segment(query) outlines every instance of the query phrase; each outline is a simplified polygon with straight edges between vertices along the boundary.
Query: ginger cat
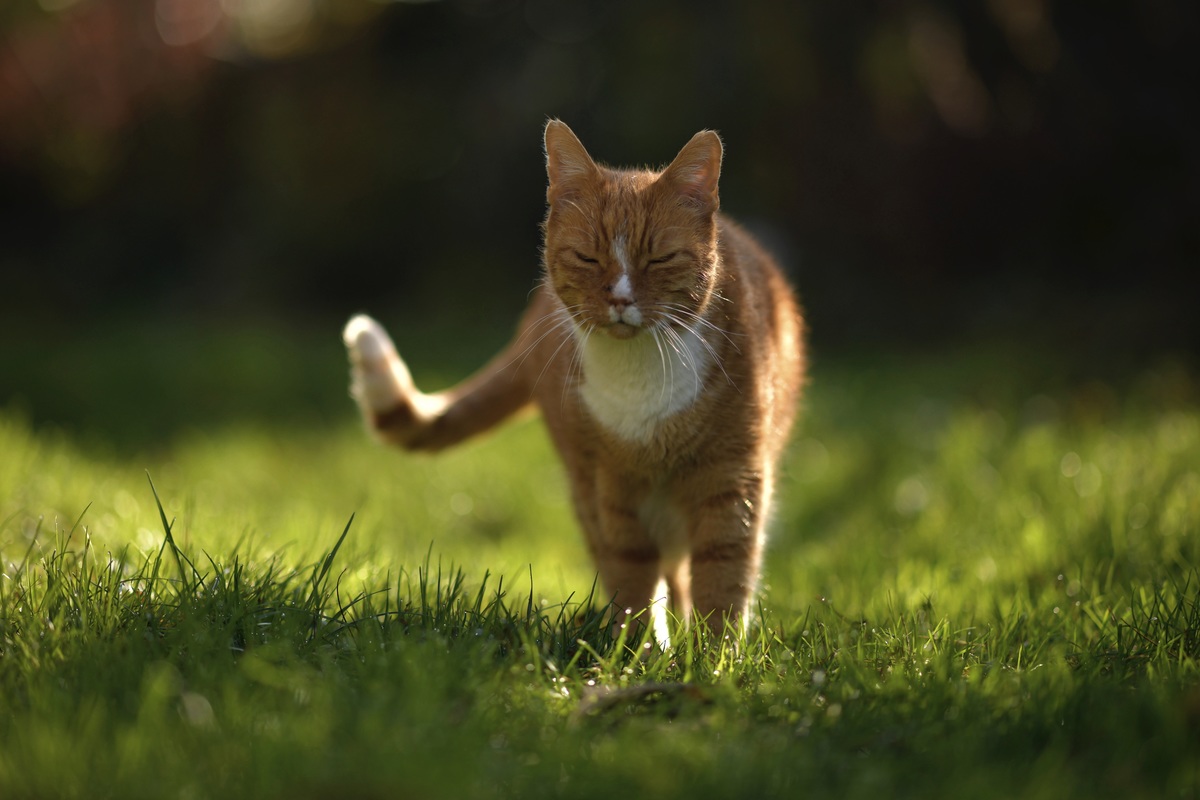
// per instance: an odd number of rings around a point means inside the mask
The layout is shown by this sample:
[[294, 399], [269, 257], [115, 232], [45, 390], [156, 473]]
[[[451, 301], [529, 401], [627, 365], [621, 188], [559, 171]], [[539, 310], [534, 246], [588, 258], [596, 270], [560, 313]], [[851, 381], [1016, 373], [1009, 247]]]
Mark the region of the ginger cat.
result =
[[352, 366], [352, 392], [368, 424], [384, 441], [412, 450], [439, 450], [487, 429], [531, 403], [537, 403], [569, 476], [574, 506], [603, 585], [628, 616], [653, 608], [665, 581], [671, 608], [680, 619], [699, 618], [713, 627], [744, 625], [760, 570], [776, 466], [792, 425], [804, 373], [803, 324], [795, 298], [777, 266], [746, 232], [718, 213], [718, 180], [724, 147], [715, 132], [699, 131], [663, 171], [612, 169], [596, 164], [567, 125], [553, 119], [545, 129], [548, 210], [544, 225], [544, 278], [524, 314], [514, 340], [477, 374], [443, 393], [421, 394], [385, 331], [370, 317], [356, 315], [343, 331]]

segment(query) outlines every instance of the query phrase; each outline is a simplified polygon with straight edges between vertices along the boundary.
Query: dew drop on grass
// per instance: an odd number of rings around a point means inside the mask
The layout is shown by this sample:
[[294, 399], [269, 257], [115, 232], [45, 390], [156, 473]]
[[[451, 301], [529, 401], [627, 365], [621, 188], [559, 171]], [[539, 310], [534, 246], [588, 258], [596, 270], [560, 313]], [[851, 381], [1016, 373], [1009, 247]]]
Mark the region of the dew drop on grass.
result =
[[1042, 497], [1036, 492], [1029, 491], [1023, 494], [1019, 500], [1018, 509], [1024, 519], [1028, 520], [1041, 515], [1042, 511]]
[[987, 556], [980, 561], [977, 566], [976, 573], [980, 581], [984, 582], [988, 582], [994, 579], [997, 573], [997, 565], [993, 557]]
[[179, 701], [181, 714], [188, 723], [196, 727], [211, 727], [215, 722], [215, 714], [212, 706], [206, 697], [197, 693], [185, 691], [180, 696]]
[[1136, 503], [1130, 510], [1128, 516], [1128, 524], [1131, 529], [1138, 530], [1144, 527], [1149, 520], [1150, 513], [1148, 507], [1143, 503]]
[[919, 477], [913, 476], [903, 480], [896, 488], [894, 495], [894, 508], [903, 515], [913, 515], [924, 509], [929, 501], [929, 491]]
[[474, 510], [474, 502], [470, 495], [460, 492], [452, 495], [449, 500], [451, 511], [458, 516], [467, 516]]
[[122, 489], [117, 491], [113, 498], [113, 507], [119, 517], [126, 520], [132, 520], [137, 518], [141, 511], [140, 505], [135, 497], [126, 490]]
[[1060, 470], [1063, 476], [1069, 478], [1074, 478], [1079, 474], [1082, 467], [1082, 461], [1080, 457], [1077, 453], [1070, 451], [1063, 456], [1060, 462]]

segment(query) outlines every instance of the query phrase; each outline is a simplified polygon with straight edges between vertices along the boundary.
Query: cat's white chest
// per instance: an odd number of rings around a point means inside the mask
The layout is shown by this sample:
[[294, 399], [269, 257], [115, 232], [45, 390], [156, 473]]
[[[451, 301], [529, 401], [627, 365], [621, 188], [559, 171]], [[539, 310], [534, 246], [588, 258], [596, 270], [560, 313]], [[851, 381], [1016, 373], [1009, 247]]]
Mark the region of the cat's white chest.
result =
[[607, 429], [623, 439], [640, 442], [650, 441], [657, 427], [666, 419], [690, 407], [701, 393], [711, 360], [706, 344], [697, 334], [683, 330], [671, 338], [661, 333], [657, 338], [647, 330], [640, 335], [628, 340], [616, 340], [602, 333], [595, 333], [581, 341], [580, 354], [583, 376], [580, 392], [588, 411]]

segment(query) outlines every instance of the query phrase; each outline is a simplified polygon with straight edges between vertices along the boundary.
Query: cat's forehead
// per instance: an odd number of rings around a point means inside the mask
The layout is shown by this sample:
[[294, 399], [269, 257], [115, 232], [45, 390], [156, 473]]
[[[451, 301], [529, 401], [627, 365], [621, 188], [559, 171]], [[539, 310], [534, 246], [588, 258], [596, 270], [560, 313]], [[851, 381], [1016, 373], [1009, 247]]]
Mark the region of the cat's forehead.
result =
[[613, 171], [594, 198], [590, 209], [583, 209], [602, 222], [602, 228], [612, 236], [622, 235], [627, 237], [668, 224], [672, 209], [666, 204], [655, 182], [657, 174], [649, 171], [631, 170]]
[[620, 239], [624, 251], [631, 255], [664, 248], [682, 247], [693, 239], [703, 238], [712, 232], [711, 216], [700, 215], [680, 202], [678, 193], [663, 184], [661, 172], [648, 169], [623, 169], [598, 165], [588, 180], [577, 183], [572, 191], [558, 195], [552, 202], [547, 237], [570, 239], [575, 245], [606, 252]]
[[656, 246], [680, 231], [680, 226], [672, 224], [660, 214], [650, 213], [645, 209], [631, 208], [627, 205], [611, 204], [596, 219], [594, 240], [598, 246], [607, 247], [618, 242], [631, 253]]

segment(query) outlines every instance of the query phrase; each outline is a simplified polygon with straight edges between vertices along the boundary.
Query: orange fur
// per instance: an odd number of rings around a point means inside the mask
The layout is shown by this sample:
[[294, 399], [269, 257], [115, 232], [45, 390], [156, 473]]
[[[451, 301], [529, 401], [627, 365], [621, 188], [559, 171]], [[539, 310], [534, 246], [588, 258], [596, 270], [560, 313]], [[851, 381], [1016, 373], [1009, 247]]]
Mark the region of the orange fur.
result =
[[537, 403], [569, 476], [573, 502], [600, 577], [620, 605], [634, 615], [651, 606], [660, 580], [667, 584], [671, 606], [679, 616], [744, 623], [759, 573], [776, 465], [787, 440], [803, 378], [802, 320], [791, 290], [774, 262], [747, 233], [717, 212], [722, 143], [713, 132], [700, 131], [663, 171], [617, 170], [597, 165], [565, 124], [551, 120], [545, 131], [548, 178], [543, 281], [523, 316], [515, 339], [474, 377], [443, 393], [425, 396], [416, 389], [382, 329], [366, 318], [353, 319], [345, 334], [355, 372], [355, 394], [369, 423], [385, 441], [416, 450], [438, 450], [482, 431], [530, 403]]

